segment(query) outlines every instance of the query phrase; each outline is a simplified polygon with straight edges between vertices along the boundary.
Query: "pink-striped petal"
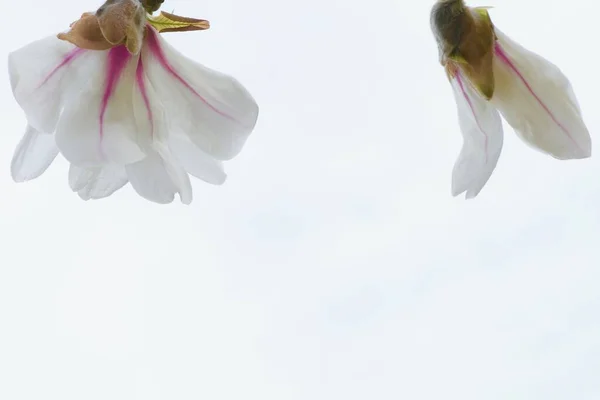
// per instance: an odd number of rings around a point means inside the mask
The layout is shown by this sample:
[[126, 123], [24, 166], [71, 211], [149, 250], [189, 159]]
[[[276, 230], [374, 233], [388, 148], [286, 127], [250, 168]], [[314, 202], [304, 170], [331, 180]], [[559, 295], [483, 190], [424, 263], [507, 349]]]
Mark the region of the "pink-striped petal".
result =
[[106, 165], [112, 163], [123, 165], [139, 161], [146, 156], [143, 150], [143, 135], [139, 136], [133, 111], [132, 98], [135, 81], [135, 72], [138, 57], [132, 57], [122, 45], [107, 52], [94, 52], [94, 58], [90, 58], [85, 67], [87, 78], [84, 82], [80, 82], [80, 92], [67, 103], [57, 127], [56, 138], [57, 144], [61, 152], [69, 162], [84, 168]]
[[15, 98], [25, 113], [29, 124], [41, 133], [53, 133], [57, 123], [64, 103], [72, 92], [74, 86], [78, 84], [77, 75], [74, 71], [83, 60], [85, 51], [77, 48], [69, 43], [60, 40], [53, 36], [36, 41], [21, 48], [9, 54], [8, 61], [9, 76], [13, 93]]
[[170, 130], [176, 130], [188, 136], [190, 140], [211, 156], [223, 160], [231, 159], [240, 152], [256, 123], [258, 116], [258, 106], [250, 94], [236, 79], [205, 67], [185, 57], [168, 44], [153, 28], [148, 28], [146, 42], [142, 54], [147, 76], [161, 100], [166, 110]]
[[169, 146], [169, 137], [173, 135], [168, 129], [163, 103], [155, 91], [153, 86], [145, 74], [144, 60], [140, 58], [136, 71], [136, 86], [133, 97], [133, 108], [137, 126], [139, 133], [149, 138], [148, 144], [145, 148], [145, 152], [150, 156], [150, 160], [145, 162], [156, 168], [156, 163], [160, 164], [166, 173], [183, 204], [190, 204], [193, 197], [191, 184], [188, 175], [183, 167], [173, 155]]
[[452, 181], [452, 193], [454, 197], [466, 191], [466, 199], [476, 197], [490, 178], [497, 164], [503, 145], [503, 128], [499, 113], [490, 103], [481, 97], [459, 70], [456, 75], [451, 81], [453, 92], [457, 106], [460, 127], [463, 138], [463, 145], [459, 156], [453, 168]]
[[497, 29], [496, 33], [498, 38], [495, 51], [494, 72], [496, 80], [496, 87], [492, 102], [523, 141], [539, 151], [549, 154], [558, 159], [578, 159], [591, 157], [591, 138], [582, 117], [580, 108], [569, 81], [559, 68], [540, 56], [524, 48]]

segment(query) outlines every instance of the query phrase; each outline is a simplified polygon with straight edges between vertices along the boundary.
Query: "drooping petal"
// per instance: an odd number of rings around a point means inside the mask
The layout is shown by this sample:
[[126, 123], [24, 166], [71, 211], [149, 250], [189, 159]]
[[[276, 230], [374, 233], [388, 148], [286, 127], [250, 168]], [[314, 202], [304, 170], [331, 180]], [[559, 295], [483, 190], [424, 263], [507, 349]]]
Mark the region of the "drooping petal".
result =
[[172, 202], [178, 190], [168, 173], [161, 158], [155, 153], [140, 161], [126, 166], [126, 170], [129, 181], [138, 194], [148, 200], [161, 204], [167, 204]]
[[114, 163], [120, 165], [137, 162], [145, 157], [141, 143], [142, 139], [138, 134], [132, 104], [132, 92], [134, 87], [137, 58], [131, 56], [125, 47], [119, 46], [107, 52], [95, 52], [96, 61], [86, 63], [88, 79], [81, 83], [81, 90], [76, 97], [67, 103], [58, 125], [56, 133], [56, 141], [61, 152], [69, 162], [84, 168]]
[[77, 48], [68, 42], [62, 41], [53, 36], [39, 40], [23, 47], [9, 54], [8, 59], [8, 66], [11, 85], [14, 96], [20, 106], [24, 110], [29, 124], [41, 133], [52, 133], [55, 129], [64, 101], [71, 93], [71, 87], [79, 82], [73, 74], [74, 71], [87, 55], [85, 51]]
[[497, 164], [503, 145], [503, 130], [500, 115], [490, 102], [483, 99], [462, 74], [459, 69], [451, 80], [452, 87], [458, 110], [459, 123], [463, 137], [463, 146], [453, 169], [452, 182], [452, 191], [453, 197], [465, 192], [467, 199], [476, 197], [489, 179]]
[[174, 185], [180, 197], [182, 204], [190, 205], [193, 199], [192, 188], [189, 176], [183, 167], [174, 158], [167, 144], [160, 142], [155, 142], [154, 146], [161, 159], [167, 173]]
[[163, 105], [156, 93], [152, 84], [147, 78], [145, 71], [145, 64], [141, 58], [136, 69], [136, 85], [133, 92], [133, 109], [139, 135], [143, 135], [147, 139], [144, 151], [148, 154], [156, 154], [179, 195], [181, 200], [185, 204], [190, 204], [192, 200], [192, 189], [189, 177], [185, 170], [172, 154], [168, 146], [170, 133], [168, 128]]
[[556, 66], [540, 56], [524, 48], [496, 28], [497, 42], [495, 52], [494, 73], [496, 80], [496, 87], [492, 102], [521, 138], [532, 147], [559, 159], [578, 159], [591, 157], [591, 139], [569, 80]]
[[42, 175], [55, 159], [59, 151], [55, 143], [54, 136], [50, 134], [42, 134], [28, 124], [25, 134], [19, 143], [13, 157], [11, 165], [11, 171], [12, 179], [16, 182], [22, 182], [34, 179]]
[[194, 143], [211, 156], [221, 160], [231, 159], [240, 152], [256, 123], [258, 116], [258, 106], [250, 94], [236, 79], [205, 67], [185, 57], [163, 40], [153, 28], [148, 27], [145, 47], [141, 50], [149, 79], [161, 99], [166, 110], [169, 123], [169, 130], [176, 129], [187, 135]]
[[169, 139], [169, 146], [175, 159], [189, 174], [210, 184], [219, 185], [223, 184], [227, 177], [222, 162], [215, 159], [204, 152], [193, 143], [185, 136], [176, 134], [172, 134]]
[[84, 200], [97, 199], [106, 198], [124, 186], [128, 181], [127, 175], [124, 167], [114, 165], [109, 165], [102, 167], [82, 168], [75, 165], [71, 164], [69, 171], [69, 184], [72, 190], [77, 193]]

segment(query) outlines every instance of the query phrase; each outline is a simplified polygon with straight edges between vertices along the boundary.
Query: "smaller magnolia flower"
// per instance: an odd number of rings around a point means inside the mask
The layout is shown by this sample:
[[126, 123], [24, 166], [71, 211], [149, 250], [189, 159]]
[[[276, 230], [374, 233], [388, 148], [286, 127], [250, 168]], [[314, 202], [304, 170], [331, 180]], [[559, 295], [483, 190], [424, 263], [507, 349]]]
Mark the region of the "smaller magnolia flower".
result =
[[576, 98], [568, 79], [555, 65], [513, 41], [492, 24], [486, 7], [471, 8], [466, 6], [463, 0], [438, 0], [431, 12], [432, 29], [438, 43], [440, 62], [445, 68], [452, 87], [458, 110], [459, 123], [463, 137], [463, 147], [453, 169], [452, 192], [454, 197], [466, 191], [466, 198], [474, 198], [486, 184], [497, 164], [503, 145], [502, 115], [523, 141], [533, 148], [561, 160], [589, 158], [591, 154], [591, 139]]
[[182, 202], [188, 204], [193, 200], [189, 174], [211, 184], [221, 184], [227, 179], [221, 162], [233, 158], [240, 152], [257, 121], [259, 107], [246, 89], [234, 78], [205, 67], [183, 56], [163, 40], [160, 33], [209, 29], [208, 21], [163, 13], [152, 16], [163, 1], [151, 0], [109, 0], [94, 13], [85, 13], [71, 25], [69, 31], [31, 43], [9, 55], [9, 72], [13, 94], [26, 115], [28, 124], [25, 134], [15, 152], [11, 167], [13, 179], [20, 182], [40, 177], [60, 152], [70, 163], [69, 179], [70, 187], [84, 199], [97, 199], [107, 197], [128, 183], [143, 197], [158, 203], [170, 203], [178, 193]]

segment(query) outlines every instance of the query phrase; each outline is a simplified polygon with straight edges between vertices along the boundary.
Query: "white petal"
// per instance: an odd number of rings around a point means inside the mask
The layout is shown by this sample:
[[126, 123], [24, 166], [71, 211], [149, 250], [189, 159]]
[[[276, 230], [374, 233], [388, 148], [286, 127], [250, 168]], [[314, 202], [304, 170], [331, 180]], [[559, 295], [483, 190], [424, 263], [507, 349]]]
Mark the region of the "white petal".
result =
[[577, 159], [591, 157], [591, 139], [569, 81], [558, 67], [536, 54], [527, 50], [496, 29], [496, 33], [498, 38], [494, 64], [494, 71], [496, 82], [494, 95], [492, 101], [507, 121], [524, 141], [532, 147], [542, 152], [547, 153], [558, 159]]
[[169, 146], [177, 162], [190, 174], [210, 184], [220, 185], [224, 183], [227, 177], [222, 163], [204, 152], [187, 138], [181, 135], [172, 135], [169, 139]]
[[174, 199], [175, 194], [178, 190], [167, 172], [162, 160], [158, 155], [154, 153], [140, 161], [126, 166], [127, 175], [130, 182], [139, 195], [151, 201], [162, 204], [171, 203]]
[[169, 148], [161, 143], [155, 143], [155, 148], [157, 152], [162, 159], [163, 164], [167, 173], [171, 179], [180, 197], [182, 204], [190, 205], [193, 199], [191, 183], [188, 174], [174, 158], [171, 153]]
[[39, 133], [34, 127], [28, 125], [24, 136], [19, 143], [13, 157], [11, 165], [11, 173], [12, 177], [15, 182], [22, 182], [34, 179], [44, 173], [54, 160], [58, 154], [58, 149], [55, 143], [54, 136], [50, 134], [45, 134]]
[[97, 167], [86, 169], [71, 164], [69, 171], [69, 184], [72, 190], [78, 193], [83, 200], [106, 198], [124, 186], [128, 181], [126, 172], [124, 167], [113, 165], [102, 167]]
[[205, 67], [185, 57], [172, 47], [153, 30], [149, 29], [142, 55], [146, 65], [146, 73], [159, 96], [166, 110], [170, 129], [176, 128], [185, 134], [204, 151], [214, 157], [221, 160], [231, 159], [239, 153], [256, 124], [258, 113], [258, 106], [250, 94], [236, 79]]
[[463, 137], [463, 146], [459, 156], [454, 166], [452, 180], [452, 194], [456, 196], [466, 191], [466, 198], [475, 198], [488, 181], [496, 166], [503, 146], [503, 129], [499, 113], [491, 104], [483, 99], [473, 88], [464, 76], [459, 71], [456, 76], [451, 82], [457, 106], [460, 126]]
[[[124, 47], [120, 46], [108, 52], [95, 52], [96, 56], [90, 59], [85, 65], [88, 78], [82, 85], [82, 90], [73, 98], [68, 100], [57, 127], [56, 140], [61, 152], [69, 162], [84, 168], [104, 165], [112, 163], [123, 165], [136, 162], [144, 158], [146, 154], [142, 151], [132, 105], [132, 94], [135, 82], [135, 70], [138, 58], [131, 58]], [[111, 88], [108, 82], [115, 78], [115, 85]]]
[[53, 133], [56, 126], [65, 96], [69, 91], [66, 87], [77, 81], [73, 75], [73, 70], [87, 57], [87, 53], [68, 43], [53, 36], [36, 41], [9, 54], [8, 59], [9, 76], [13, 93], [17, 101], [26, 114], [29, 123], [39, 131], [45, 133]]
[[144, 149], [147, 154], [156, 154], [179, 195], [181, 200], [185, 204], [190, 204], [192, 200], [192, 189], [190, 179], [184, 168], [180, 165], [172, 154], [167, 144], [170, 133], [167, 126], [163, 105], [157, 95], [152, 84], [147, 78], [145, 74], [145, 63], [141, 62], [137, 65], [136, 78], [136, 86], [133, 92], [133, 110], [139, 134], [146, 138]]

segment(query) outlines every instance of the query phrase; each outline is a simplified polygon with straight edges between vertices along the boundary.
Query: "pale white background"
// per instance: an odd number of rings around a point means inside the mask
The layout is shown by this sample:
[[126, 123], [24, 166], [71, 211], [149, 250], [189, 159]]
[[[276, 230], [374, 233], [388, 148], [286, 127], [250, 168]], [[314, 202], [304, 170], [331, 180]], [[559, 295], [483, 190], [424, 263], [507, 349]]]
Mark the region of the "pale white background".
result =
[[[82, 202], [67, 186], [67, 164], [61, 159], [38, 181], [15, 185], [9, 175], [9, 161], [26, 123], [11, 94], [7, 74], [0, 75], [0, 236], [0, 398], [7, 400], [134, 400], [177, 399], [335, 400], [340, 399], [581, 400], [600, 399], [600, 158], [562, 163], [529, 149], [509, 130], [498, 168], [477, 200], [450, 197], [450, 172], [461, 145], [453, 99], [428, 27], [431, 1], [280, 0], [167, 0], [164, 10], [211, 20], [211, 31], [168, 35], [168, 39], [187, 55], [211, 67], [235, 75], [253, 93], [262, 108], [259, 123], [241, 155], [226, 166], [230, 177], [223, 187], [211, 187], [196, 180], [194, 205], [157, 206], [138, 197], [129, 186], [103, 202]], [[477, 5], [495, 5], [491, 18], [506, 34], [558, 64], [571, 79], [595, 142], [600, 140], [597, 16], [600, 8], [596, 1], [501, 0]], [[101, 2], [89, 0], [3, 0], [0, 53], [5, 54], [36, 39], [62, 31], [84, 11], [95, 10]]]

